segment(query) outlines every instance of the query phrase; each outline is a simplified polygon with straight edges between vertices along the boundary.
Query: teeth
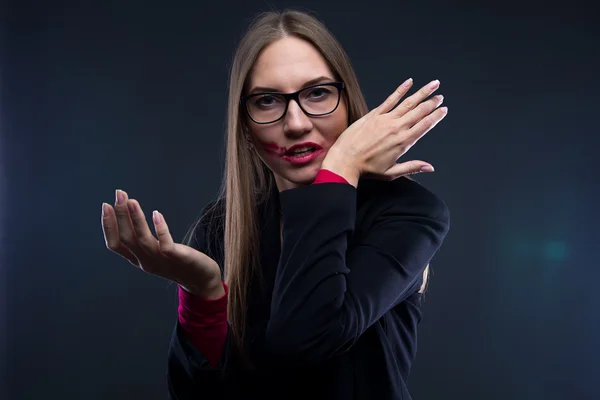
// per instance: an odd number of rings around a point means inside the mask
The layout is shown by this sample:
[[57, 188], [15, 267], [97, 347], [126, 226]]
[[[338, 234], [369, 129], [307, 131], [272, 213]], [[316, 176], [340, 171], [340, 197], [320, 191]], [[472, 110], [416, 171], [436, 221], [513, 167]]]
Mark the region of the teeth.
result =
[[300, 153], [308, 151], [314, 149], [311, 147], [306, 147], [302, 148], [299, 148], [294, 150], [293, 153]]

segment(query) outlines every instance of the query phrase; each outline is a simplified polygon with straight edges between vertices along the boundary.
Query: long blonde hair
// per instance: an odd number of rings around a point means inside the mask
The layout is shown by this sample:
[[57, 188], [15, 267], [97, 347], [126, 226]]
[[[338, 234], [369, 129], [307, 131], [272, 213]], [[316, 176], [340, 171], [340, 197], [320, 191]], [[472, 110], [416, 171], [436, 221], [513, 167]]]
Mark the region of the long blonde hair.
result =
[[248, 286], [254, 274], [260, 274], [258, 216], [258, 204], [267, 200], [274, 184], [273, 174], [253, 150], [247, 146], [244, 136], [247, 129], [245, 116], [240, 109], [240, 98], [244, 92], [250, 70], [261, 52], [266, 46], [286, 36], [294, 36], [311, 43], [322, 55], [337, 78], [345, 83], [345, 100], [348, 107], [348, 125], [367, 113], [368, 109], [349, 59], [342, 47], [326, 27], [313, 16], [303, 12], [287, 10], [283, 12], [270, 12], [259, 14], [254, 20], [239, 44], [234, 56], [230, 72], [225, 167], [219, 198], [225, 202], [224, 240], [224, 267], [225, 280], [229, 288], [228, 315], [232, 342], [242, 355], [245, 334]]

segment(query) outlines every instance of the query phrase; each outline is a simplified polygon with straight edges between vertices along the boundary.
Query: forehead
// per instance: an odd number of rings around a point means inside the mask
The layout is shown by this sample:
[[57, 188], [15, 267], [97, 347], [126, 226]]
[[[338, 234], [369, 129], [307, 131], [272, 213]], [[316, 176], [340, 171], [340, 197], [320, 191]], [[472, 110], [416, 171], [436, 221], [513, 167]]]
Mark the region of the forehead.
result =
[[269, 45], [261, 52], [249, 74], [247, 87], [251, 89], [256, 86], [269, 87], [282, 91], [296, 91], [306, 82], [320, 76], [327, 76], [334, 80], [334, 76], [325, 59], [315, 47], [307, 41], [294, 37], [285, 37]]

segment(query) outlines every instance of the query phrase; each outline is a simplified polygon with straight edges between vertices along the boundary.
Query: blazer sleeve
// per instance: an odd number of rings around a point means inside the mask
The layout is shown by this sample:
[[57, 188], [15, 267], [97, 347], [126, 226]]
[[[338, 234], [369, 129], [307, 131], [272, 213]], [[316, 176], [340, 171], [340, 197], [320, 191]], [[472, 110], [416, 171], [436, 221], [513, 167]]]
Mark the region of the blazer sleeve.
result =
[[272, 300], [271, 315], [266, 334], [266, 344], [270, 353], [281, 362], [289, 361], [293, 364], [319, 362], [347, 349], [374, 323], [384, 314], [409, 296], [421, 280], [424, 270], [440, 246], [449, 228], [449, 213], [445, 204], [436, 196], [415, 182], [405, 179], [402, 184], [389, 184], [388, 189], [377, 195], [377, 207], [372, 207], [368, 212], [376, 215], [359, 243], [347, 254], [349, 237], [355, 230], [357, 189], [350, 185], [331, 183], [313, 185], [287, 190], [280, 193], [280, 200], [283, 212], [283, 243]]
[[[193, 400], [202, 399], [213, 400], [222, 399], [224, 395], [224, 389], [222, 369], [226, 359], [225, 354], [223, 354], [218, 368], [213, 368], [206, 357], [196, 349], [188, 339], [184, 330], [177, 319], [171, 338], [168, 355], [167, 375], [169, 396], [174, 400]], [[212, 205], [208, 205], [202, 212], [203, 216], [193, 228], [188, 238], [183, 241], [190, 246], [211, 256], [207, 240], [207, 215], [206, 210]], [[229, 336], [224, 347], [227, 348], [229, 344]]]

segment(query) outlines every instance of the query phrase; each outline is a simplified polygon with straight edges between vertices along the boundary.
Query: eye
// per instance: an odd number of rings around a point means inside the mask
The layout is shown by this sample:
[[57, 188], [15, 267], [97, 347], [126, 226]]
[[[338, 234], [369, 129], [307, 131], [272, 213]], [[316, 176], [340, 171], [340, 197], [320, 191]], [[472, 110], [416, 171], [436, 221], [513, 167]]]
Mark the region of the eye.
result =
[[320, 86], [320, 87], [311, 88], [306, 95], [306, 98], [310, 100], [319, 100], [328, 97], [332, 92], [328, 87], [324, 86]]
[[269, 95], [263, 95], [259, 96], [256, 96], [256, 97], [252, 99], [252, 105], [257, 107], [264, 108], [268, 108], [272, 107], [277, 106], [281, 103], [281, 101], [277, 96]]

